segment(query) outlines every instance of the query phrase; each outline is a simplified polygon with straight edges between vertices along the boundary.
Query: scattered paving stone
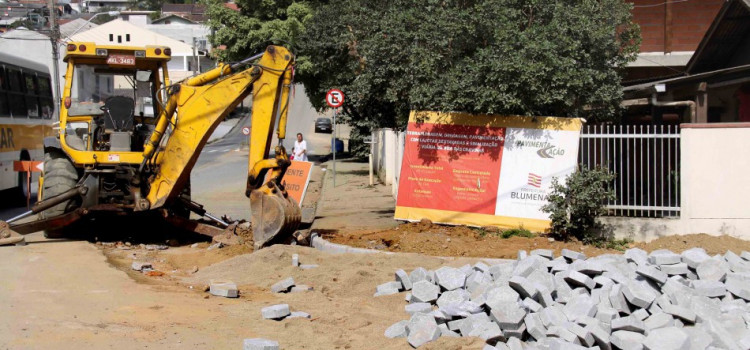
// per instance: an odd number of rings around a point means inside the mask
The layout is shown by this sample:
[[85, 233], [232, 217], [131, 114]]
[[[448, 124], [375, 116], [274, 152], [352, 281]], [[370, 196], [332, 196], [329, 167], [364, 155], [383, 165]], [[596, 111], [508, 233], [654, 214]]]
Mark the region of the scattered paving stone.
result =
[[250, 339], [244, 339], [243, 344], [243, 350], [279, 350], [279, 343], [276, 341], [266, 339], [258, 338], [254, 338]]
[[518, 329], [522, 323], [526, 314], [524, 310], [518, 307], [514, 308], [512, 307], [502, 309], [497, 309], [491, 310], [490, 314], [490, 318], [500, 326], [503, 330], [508, 329]]
[[415, 283], [423, 280], [427, 280], [427, 270], [421, 267], [418, 267], [410, 273], [409, 277], [411, 282], [414, 284]]
[[646, 308], [652, 303], [655, 298], [654, 295], [651, 294], [641, 286], [635, 283], [627, 284], [622, 286], [622, 293], [627, 301], [633, 305], [637, 307]]
[[707, 280], [691, 280], [691, 286], [694, 290], [696, 294], [708, 297], [718, 297], [722, 296], [726, 294], [726, 288], [725, 284], [717, 281]]
[[290, 277], [278, 282], [271, 286], [271, 292], [274, 293], [285, 293], [289, 291], [295, 284], [295, 283], [292, 277]]
[[315, 264], [302, 264], [304, 265], [300, 265], [299, 267], [304, 270], [317, 268], [319, 266]]
[[614, 331], [622, 330], [641, 333], [645, 333], [644, 332], [646, 328], [644, 322], [631, 315], [626, 317], [613, 319], [611, 322], [611, 329]]
[[394, 324], [387, 328], [385, 332], [385, 336], [392, 339], [395, 338], [399, 338], [406, 337], [408, 334], [406, 327], [409, 322], [405, 320], [403, 320]]
[[519, 294], [509, 286], [503, 286], [497, 287], [491, 289], [486, 292], [486, 299], [485, 304], [492, 309], [502, 308], [509, 304], [513, 305], [517, 304], [520, 299]]
[[635, 332], [627, 331], [616, 331], [611, 334], [610, 339], [611, 344], [622, 350], [638, 350], [643, 349], [643, 342], [645, 339], [644, 335]]
[[697, 274], [701, 280], [707, 280], [723, 282], [725, 278], [728, 271], [719, 261], [712, 259], [707, 259], [698, 264], [696, 270]]
[[626, 261], [632, 262], [640, 266], [646, 264], [648, 261], [648, 253], [642, 249], [636, 248], [627, 249], [623, 256], [628, 260]]
[[131, 264], [131, 268], [134, 270], [138, 271], [142, 271], [145, 269], [151, 269], [153, 268], [151, 263], [145, 262], [134, 262]]
[[[411, 345], [416, 347], [440, 337], [475, 336], [487, 341], [486, 349], [619, 349], [750, 349], [750, 260], [750, 252], [739, 255], [729, 252], [711, 257], [698, 247], [678, 255], [665, 249], [648, 253], [639, 249], [629, 249], [624, 255], [604, 255], [589, 259], [572, 251], [564, 251], [561, 257], [554, 259], [550, 251], [535, 250], [529, 255], [521, 253], [516, 263], [464, 265], [460, 268], [442, 267], [435, 270], [416, 269], [408, 276], [402, 269], [396, 272], [395, 281], [380, 286], [381, 290], [407, 289], [402, 282], [407, 277], [412, 283], [412, 292], [407, 294], [405, 310], [413, 315], [411, 320], [390, 326], [386, 336], [408, 337]], [[421, 328], [419, 336], [412, 334], [411, 323]]]
[[408, 290], [407, 291], [412, 289], [412, 283], [408, 275], [404, 270], [400, 269], [395, 272], [396, 280], [398, 282], [402, 285], [401, 289], [406, 290]]
[[675, 275], [687, 275], [689, 271], [688, 266], [687, 264], [683, 263], [676, 263], [678, 264], [666, 265], [662, 265], [660, 270], [670, 276]]
[[691, 345], [690, 338], [684, 330], [674, 327], [668, 327], [656, 329], [650, 332], [643, 343], [643, 348], [651, 350], [691, 350]]
[[572, 285], [578, 286], [582, 286], [587, 288], [590, 290], [595, 288], [596, 284], [590, 277], [581, 273], [577, 271], [567, 271], [565, 272], [561, 272], [563, 279], [567, 282]]
[[373, 296], [378, 296], [391, 295], [399, 293], [399, 289], [402, 285], [398, 282], [387, 282], [376, 287], [376, 292]]
[[209, 293], [213, 295], [218, 296], [229, 298], [236, 298], [239, 296], [237, 287], [235, 283], [227, 281], [211, 281], [209, 287]]
[[664, 306], [663, 304], [662, 309], [664, 313], [671, 315], [680, 319], [687, 322], [694, 323], [696, 320], [696, 315], [694, 312], [687, 308], [679, 306], [669, 304]]
[[419, 302], [432, 302], [437, 300], [440, 291], [439, 287], [431, 283], [426, 280], [421, 280], [413, 284], [412, 293], [412, 300]]
[[676, 264], [681, 262], [681, 256], [674, 253], [668, 250], [663, 249], [653, 251], [649, 254], [648, 259], [649, 263], [659, 265], [667, 265]]
[[311, 317], [312, 316], [308, 313], [300, 311], [293, 311], [295, 312], [291, 312], [289, 316], [286, 317], [289, 318], [305, 318], [310, 319]]
[[511, 288], [518, 292], [520, 296], [524, 298], [528, 297], [533, 299], [537, 296], [539, 292], [537, 288], [535, 288], [533, 284], [524, 277], [520, 276], [514, 276], [509, 280], [509, 284]]
[[430, 313], [432, 310], [432, 305], [429, 303], [410, 303], [412, 304], [407, 304], [405, 307], [405, 311], [411, 315], [412, 315], [416, 313]]
[[428, 314], [417, 313], [412, 316], [408, 323], [408, 334], [407, 339], [410, 345], [416, 348], [429, 342], [436, 340], [440, 337], [441, 332], [434, 318]]
[[312, 291], [315, 289], [311, 286], [305, 285], [295, 285], [290, 289], [290, 293], [295, 293]]
[[470, 295], [467, 291], [462, 289], [456, 290], [443, 292], [437, 300], [436, 304], [441, 308], [449, 307], [449, 305], [457, 305], [469, 300]]
[[534, 256], [535, 255], [543, 257], [547, 259], [551, 260], [554, 258], [554, 254], [552, 250], [546, 249], [535, 249], [530, 252], [530, 255]]
[[566, 249], [562, 249], [561, 251], [561, 255], [565, 258], [572, 261], [577, 260], [584, 260], [586, 259], [586, 255], [582, 253]]
[[636, 273], [651, 280], [662, 284], [665, 283], [668, 277], [667, 273], [657, 269], [656, 267], [647, 265], [641, 265], [636, 269]]
[[465, 273], [458, 269], [453, 268], [445, 266], [435, 271], [435, 281], [443, 288], [448, 291], [456, 290], [465, 286], [466, 277], [467, 277]]
[[673, 326], [674, 324], [674, 318], [670, 315], [663, 312], [659, 312], [650, 316], [646, 319], [644, 321], [645, 326], [648, 331], [661, 328]]
[[279, 305], [274, 305], [266, 307], [261, 310], [262, 316], [265, 319], [281, 320], [291, 314], [290, 309], [288, 304], [277, 304]]
[[298, 267], [300, 265], [299, 260], [299, 255], [297, 254], [293, 254], [292, 257], [292, 266], [294, 267]]
[[686, 263], [691, 269], [696, 269], [700, 263], [706, 260], [710, 259], [710, 257], [703, 248], [692, 248], [682, 252], [681, 257], [682, 262]]

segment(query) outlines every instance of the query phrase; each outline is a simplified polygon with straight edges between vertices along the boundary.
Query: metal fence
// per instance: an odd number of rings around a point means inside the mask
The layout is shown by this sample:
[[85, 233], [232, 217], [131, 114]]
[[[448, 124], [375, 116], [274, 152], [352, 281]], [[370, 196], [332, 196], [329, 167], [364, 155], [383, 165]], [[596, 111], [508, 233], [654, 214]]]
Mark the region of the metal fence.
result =
[[579, 163], [589, 168], [601, 166], [616, 174], [616, 179], [611, 185], [615, 195], [615, 199], [606, 203], [610, 216], [642, 217], [680, 217], [680, 126], [627, 125], [592, 125], [583, 127], [579, 152]]

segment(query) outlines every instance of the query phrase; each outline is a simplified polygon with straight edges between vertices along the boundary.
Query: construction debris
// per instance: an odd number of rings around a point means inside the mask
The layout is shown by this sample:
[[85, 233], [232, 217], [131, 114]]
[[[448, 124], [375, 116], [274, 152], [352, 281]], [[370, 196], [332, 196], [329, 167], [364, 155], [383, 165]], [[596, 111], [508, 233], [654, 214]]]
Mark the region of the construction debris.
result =
[[384, 331], [387, 338], [405, 337], [411, 346], [417, 347], [443, 336], [479, 337], [486, 341], [485, 349], [519, 349], [523, 348], [578, 349], [593, 347], [604, 349], [703, 349], [711, 347], [729, 349], [750, 349], [750, 253], [709, 256], [699, 247], [678, 254], [662, 249], [649, 254], [639, 249], [630, 249], [623, 255], [604, 255], [588, 259], [582, 253], [566, 250], [556, 259], [550, 250], [537, 249], [528, 254], [519, 251], [519, 259], [512, 263], [488, 266], [483, 263], [458, 268], [443, 266], [433, 271], [417, 268], [409, 274], [402, 270], [396, 270], [395, 281], [377, 285], [375, 296], [390, 295], [409, 290], [405, 311], [411, 315], [410, 319], [397, 322]]
[[253, 338], [251, 339], [244, 339], [243, 346], [243, 350], [279, 350], [279, 342], [261, 338]]
[[295, 284], [293, 277], [289, 277], [272, 285], [271, 290], [272, 293], [285, 293], [289, 292], [291, 288], [296, 285]]
[[213, 295], [218, 296], [229, 298], [237, 298], [239, 295], [237, 287], [235, 283], [227, 281], [215, 281], [211, 280], [209, 288], [209, 293]]
[[288, 318], [303, 318], [310, 319], [311, 315], [308, 313], [300, 311], [291, 312], [290, 308], [288, 304], [279, 304], [262, 308], [261, 313], [263, 318], [273, 320], [279, 321]]

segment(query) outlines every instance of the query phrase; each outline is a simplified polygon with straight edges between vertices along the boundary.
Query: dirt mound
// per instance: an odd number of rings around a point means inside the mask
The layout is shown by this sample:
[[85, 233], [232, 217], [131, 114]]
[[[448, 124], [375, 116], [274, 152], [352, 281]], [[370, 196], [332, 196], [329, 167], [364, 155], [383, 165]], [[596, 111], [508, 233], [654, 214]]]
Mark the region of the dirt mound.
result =
[[519, 250], [549, 249], [554, 250], [556, 255], [560, 255], [560, 250], [565, 248], [582, 252], [590, 256], [594, 256], [606, 253], [617, 253], [612, 249], [601, 249], [575, 241], [566, 242], [550, 241], [545, 235], [532, 238], [518, 237], [503, 238], [496, 232], [492, 232], [488, 229], [480, 229], [461, 226], [453, 226], [435, 225], [424, 222], [403, 224], [393, 229], [372, 232], [366, 231], [324, 234], [324, 238], [336, 243], [365, 248], [385, 250], [395, 252], [411, 252], [435, 256], [458, 256], [515, 259]]
[[[395, 252], [410, 252], [436, 256], [459, 256], [516, 259], [518, 250], [552, 249], [558, 257], [561, 249], [568, 249], [582, 252], [589, 256], [621, 252], [614, 249], [603, 249], [574, 240], [566, 242], [556, 241], [546, 236], [539, 236], [531, 238], [515, 236], [503, 239], [500, 232], [494, 232], [489, 228], [473, 228], [462, 226], [435, 225], [425, 220], [421, 222], [403, 224], [393, 229], [374, 231], [361, 231], [326, 233], [322, 236], [332, 242], [351, 246]], [[702, 247], [710, 254], [722, 254], [728, 250], [732, 250], [738, 253], [743, 250], [750, 251], [750, 242], [727, 236], [712, 236], [704, 234], [663, 237], [648, 243], [631, 243], [620, 248], [638, 247], [648, 251], [660, 249], [668, 249], [678, 253], [693, 247]]]

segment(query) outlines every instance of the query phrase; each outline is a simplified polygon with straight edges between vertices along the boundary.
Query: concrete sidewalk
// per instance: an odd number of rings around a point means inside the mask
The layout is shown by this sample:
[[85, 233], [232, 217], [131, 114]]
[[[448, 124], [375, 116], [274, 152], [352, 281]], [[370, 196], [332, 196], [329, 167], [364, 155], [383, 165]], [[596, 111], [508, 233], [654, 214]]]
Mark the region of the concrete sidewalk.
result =
[[375, 231], [394, 227], [399, 224], [393, 217], [395, 206], [395, 201], [391, 194], [391, 187], [376, 182], [374, 186], [369, 186], [369, 178], [368, 163], [358, 162], [348, 159], [336, 161], [336, 184], [334, 188], [332, 161], [326, 162], [320, 165], [327, 167], [321, 198], [317, 205], [316, 219], [312, 226], [312, 230], [323, 231], [331, 230], [336, 231], [349, 231], [364, 230]]

